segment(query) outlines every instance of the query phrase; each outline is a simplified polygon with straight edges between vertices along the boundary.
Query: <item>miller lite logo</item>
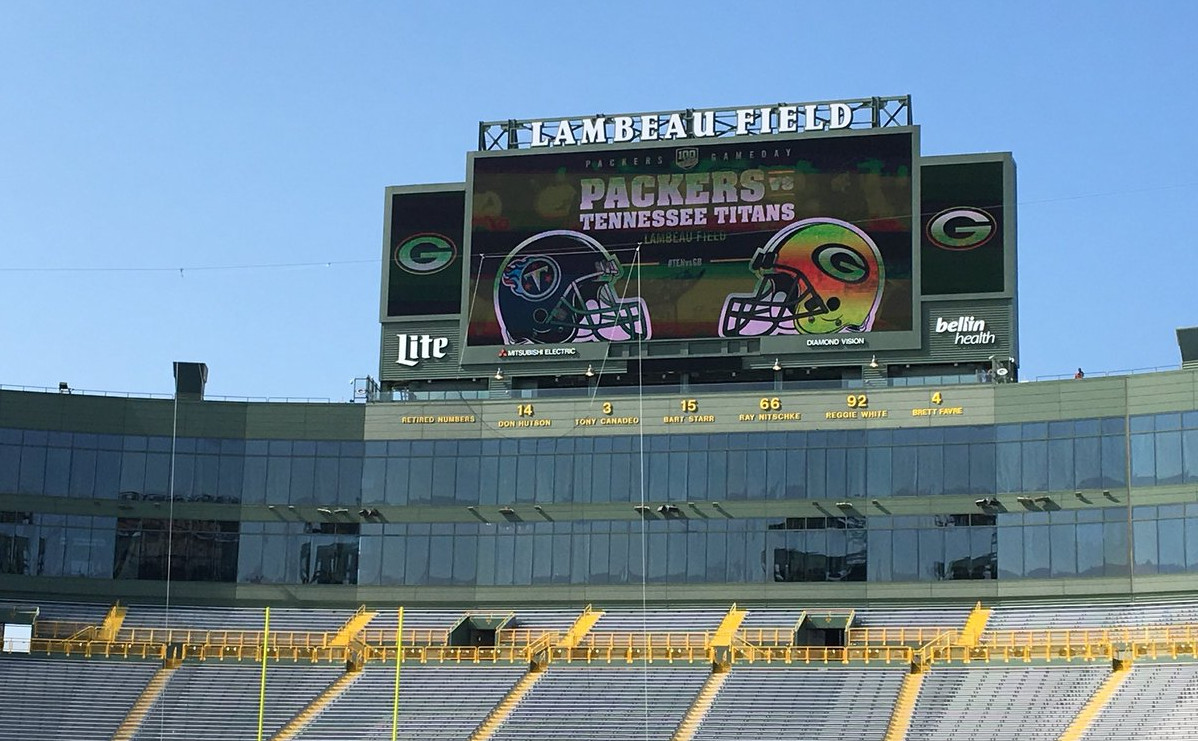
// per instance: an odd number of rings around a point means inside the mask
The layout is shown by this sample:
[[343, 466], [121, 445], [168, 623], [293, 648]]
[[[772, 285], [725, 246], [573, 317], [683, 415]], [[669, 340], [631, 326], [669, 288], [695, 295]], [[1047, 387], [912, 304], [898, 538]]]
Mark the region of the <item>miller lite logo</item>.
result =
[[432, 337], [428, 334], [420, 335], [411, 335], [399, 334], [396, 363], [408, 367], [414, 367], [422, 360], [446, 358], [449, 339], [445, 337]]
[[680, 148], [676, 150], [675, 163], [680, 169], [689, 170], [695, 167], [699, 161], [699, 152], [697, 148], [692, 147]]

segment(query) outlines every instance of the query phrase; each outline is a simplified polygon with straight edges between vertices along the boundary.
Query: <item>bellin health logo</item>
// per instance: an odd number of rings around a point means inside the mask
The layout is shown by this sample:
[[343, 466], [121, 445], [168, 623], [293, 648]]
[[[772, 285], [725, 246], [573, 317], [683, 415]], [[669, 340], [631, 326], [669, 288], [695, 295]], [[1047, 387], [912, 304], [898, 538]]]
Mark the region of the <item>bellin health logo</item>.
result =
[[967, 344], [992, 344], [996, 341], [994, 333], [986, 330], [986, 322], [971, 316], [964, 316], [951, 320], [947, 320], [942, 317], [937, 318], [934, 332], [938, 334], [949, 333], [955, 333], [954, 344], [960, 345]]

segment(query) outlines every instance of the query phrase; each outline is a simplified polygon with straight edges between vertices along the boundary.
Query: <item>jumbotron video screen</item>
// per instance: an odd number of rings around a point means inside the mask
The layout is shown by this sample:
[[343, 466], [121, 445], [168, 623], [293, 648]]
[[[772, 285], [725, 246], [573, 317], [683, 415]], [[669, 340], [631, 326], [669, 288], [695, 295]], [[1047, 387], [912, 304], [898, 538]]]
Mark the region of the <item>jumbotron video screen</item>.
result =
[[895, 129], [880, 133], [788, 137], [595, 151], [560, 151], [472, 156], [468, 185], [470, 201], [467, 344], [474, 345], [601, 342], [778, 336], [829, 336], [845, 333], [912, 331], [914, 312], [913, 270], [915, 193], [912, 175], [919, 148], [915, 129]]

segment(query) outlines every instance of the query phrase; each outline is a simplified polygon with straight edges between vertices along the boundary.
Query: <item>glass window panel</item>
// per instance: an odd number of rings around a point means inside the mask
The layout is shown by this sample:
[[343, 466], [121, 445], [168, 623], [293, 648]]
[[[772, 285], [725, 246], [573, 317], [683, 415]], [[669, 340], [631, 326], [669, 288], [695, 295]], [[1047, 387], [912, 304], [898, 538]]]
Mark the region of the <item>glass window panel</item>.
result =
[[743, 530], [730, 528], [726, 535], [727, 558], [726, 563], [726, 581], [731, 582], [743, 582], [747, 580], [747, 563], [746, 558], [747, 540]]
[[1126, 455], [1125, 438], [1106, 436], [1101, 439], [1102, 449], [1101, 453], [1102, 459], [1101, 463], [1102, 469], [1103, 486], [1108, 488], [1125, 486], [1127, 481], [1126, 468]]
[[[266, 501], [278, 503], [288, 503], [290, 495], [290, 485], [291, 469], [289, 457], [271, 456], [267, 460]], [[129, 454], [125, 456], [125, 466], [129, 465]], [[124, 483], [124, 466], [122, 472], [122, 479]]]
[[46, 454], [47, 450], [44, 445], [32, 445], [26, 444], [21, 449], [21, 454], [18, 484], [18, 492], [29, 494], [39, 494], [43, 492], [45, 480]]
[[495, 543], [494, 574], [494, 584], [498, 586], [512, 586], [514, 582], [514, 565], [517, 534], [515, 525], [511, 523], [502, 523], [496, 531]]
[[937, 445], [924, 445], [916, 448], [918, 464], [917, 481], [919, 495], [937, 495], [945, 493], [945, 463], [943, 446]]
[[969, 445], [969, 486], [971, 494], [993, 494], [998, 493], [996, 467], [996, 448], [994, 443], [979, 443]]
[[917, 449], [913, 446], [895, 446], [892, 453], [892, 482], [894, 495], [917, 495], [919, 491], [917, 477]]
[[1053, 577], [1071, 577], [1077, 575], [1077, 543], [1076, 526], [1072, 524], [1054, 524], [1049, 527], [1051, 559], [1051, 571]]
[[628, 523], [618, 521], [611, 523], [612, 530], [610, 538], [609, 553], [609, 567], [610, 583], [617, 584], [628, 584], [630, 571], [629, 562], [630, 540], [627, 529]]
[[806, 466], [805, 457], [799, 448], [791, 447], [787, 459], [787, 478], [785, 499], [800, 499], [807, 497], [806, 480]]
[[[745, 486], [747, 499], [766, 499], [769, 495], [769, 488], [767, 484], [766, 454], [764, 450], [750, 450], [745, 452]], [[684, 496], [678, 498], [683, 500]]]
[[[824, 476], [825, 488], [822, 498], [840, 500], [847, 496], [848, 483], [847, 478], [847, 461], [846, 452], [843, 447], [827, 448], [822, 458], [825, 468]], [[813, 470], [809, 467], [809, 471]]]
[[496, 533], [493, 525], [485, 524], [477, 536], [477, 561], [475, 583], [480, 586], [492, 586], [496, 584]]
[[21, 446], [12, 444], [0, 444], [0, 491], [7, 492], [17, 492], [19, 485], [19, 475], [21, 452]]
[[1099, 523], [1086, 523], [1077, 525], [1076, 531], [1077, 539], [1077, 575], [1082, 576], [1104, 576], [1104, 564], [1103, 525]]
[[1024, 551], [1024, 575], [1029, 578], [1048, 578], [1051, 574], [1049, 526], [1025, 526], [1023, 539]]
[[871, 447], [866, 449], [866, 469], [867, 495], [873, 497], [883, 497], [892, 495], [891, 475], [892, 457], [890, 447]]
[[455, 503], [457, 497], [456, 488], [457, 459], [452, 456], [446, 456], [433, 459], [432, 488], [432, 503], [436, 505], [449, 505]]
[[386, 474], [386, 462], [385, 458], [369, 457], [364, 460], [362, 478], [362, 503], [382, 502], [384, 497]]
[[484, 456], [479, 459], [479, 480], [478, 499], [480, 504], [487, 505], [499, 504], [498, 473], [498, 457]]
[[1131, 433], [1142, 433], [1154, 431], [1155, 421], [1154, 415], [1135, 415], [1130, 418], [1129, 423], [1129, 429]]
[[716, 501], [728, 499], [727, 476], [727, 455], [725, 451], [712, 448], [707, 454], [707, 477], [708, 497]]
[[1150, 433], [1132, 435], [1130, 448], [1131, 452], [1131, 466], [1132, 486], [1150, 486], [1156, 484], [1155, 469], [1155, 442], [1154, 435]]
[[1016, 442], [998, 443], [996, 447], [997, 459], [997, 487], [999, 493], [1017, 492], [1022, 491], [1022, 459], [1021, 444]]
[[[513, 460], [515, 475], [515, 482], [513, 486], [513, 497], [510, 501], [523, 502], [548, 501], [546, 496], [543, 500], [538, 493], [537, 488], [539, 482], [537, 471], [539, 457], [529, 448], [535, 448], [536, 440], [531, 439], [521, 441], [521, 452]], [[501, 461], [501, 473], [506, 469]]]
[[1088, 437], [1074, 439], [1074, 465], [1073, 478], [1077, 488], [1100, 488], [1102, 484], [1101, 469], [1100, 439], [1096, 437]]
[[408, 504], [408, 487], [409, 459], [405, 457], [391, 457], [386, 460], [386, 474], [384, 494], [384, 500], [389, 504]]
[[590, 564], [589, 583], [604, 584], [611, 583], [610, 533], [608, 523], [604, 522], [592, 523], [592, 531], [590, 537]]
[[46, 495], [55, 496], [65, 496], [69, 494], [70, 482], [71, 450], [67, 448], [59, 448], [51, 447], [46, 452], [45, 482], [43, 490]]
[[919, 548], [918, 531], [913, 529], [897, 529], [892, 532], [893, 555], [891, 560], [894, 582], [913, 582], [920, 580], [919, 567]]
[[707, 549], [706, 576], [705, 580], [709, 583], [723, 583], [728, 581], [726, 556], [727, 548], [727, 521], [709, 521], [709, 528], [707, 534]]
[[787, 476], [786, 469], [787, 459], [792, 455], [791, 451], [783, 449], [770, 449], [765, 452], [765, 484], [766, 498], [775, 499], [780, 499], [786, 496], [786, 486]]
[[[579, 454], [574, 457], [573, 464], [574, 482], [573, 486], [574, 494], [574, 501], [588, 503], [598, 501], [605, 501], [602, 497], [607, 497], [611, 493], [605, 488], [593, 493], [591, 480], [592, 472], [592, 456], [588, 454]], [[576, 443], [582, 442], [580, 438]]]
[[970, 484], [970, 472], [971, 468], [970, 453], [971, 448], [979, 447], [961, 444], [946, 444], [942, 448], [938, 447], [934, 449], [943, 450], [942, 465], [944, 483], [943, 494], [967, 494], [974, 493]]
[[[244, 462], [240, 492], [242, 503], [262, 503], [266, 501], [267, 470], [267, 457], [247, 457]], [[274, 501], [285, 504], [286, 499]], [[101, 464], [98, 460], [98, 469]]]
[[[540, 453], [535, 456], [530, 456], [522, 458], [520, 467], [522, 480], [535, 484], [535, 492], [533, 501], [544, 502], [551, 502], [556, 500], [554, 492], [556, 456], [548, 453]], [[533, 466], [533, 470], [527, 472], [529, 465]]]
[[[72, 453], [68, 496], [79, 498], [91, 498], [95, 490], [96, 462], [97, 464], [98, 451], [91, 449], [76, 449]], [[0, 461], [0, 467], [4, 463]]]
[[827, 499], [827, 483], [826, 450], [822, 448], [807, 449], [805, 454], [806, 466], [806, 489], [807, 497], [813, 499]]
[[1025, 441], [1043, 439], [1047, 437], [1047, 423], [1039, 422], [1023, 423], [1021, 426], [1021, 439]]
[[409, 460], [410, 464], [407, 495], [409, 504], [430, 504], [432, 497], [433, 473], [433, 459], [428, 457], [414, 457]]
[[[1198, 571], [1198, 518], [1191, 514], [1184, 519], [1185, 551], [1185, 561], [1187, 571], [1192, 572]], [[1195, 505], [1190, 505], [1190, 509], [1198, 509]]]
[[453, 480], [454, 492], [453, 498], [456, 503], [467, 505], [476, 505], [479, 501], [480, 473], [480, 459], [476, 456], [459, 456], [452, 459], [455, 468]]
[[1158, 573], [1158, 566], [1159, 560], [1157, 534], [1157, 522], [1153, 520], [1136, 520], [1133, 524], [1134, 564], [1134, 573], [1138, 575]]
[[[362, 477], [364, 458], [360, 456], [352, 457], [343, 456], [338, 459], [337, 467], [337, 504], [354, 505], [361, 501]], [[450, 489], [449, 500], [452, 501], [452, 489]]]
[[1159, 485], [1178, 484], [1183, 482], [1182, 433], [1178, 431], [1157, 432], [1155, 436], [1155, 463], [1156, 483]]
[[944, 553], [944, 529], [926, 527], [919, 530], [919, 560], [920, 580], [929, 580], [933, 581], [946, 578], [946, 567]]
[[727, 489], [726, 498], [731, 499], [742, 500], [748, 498], [746, 474], [746, 453], [742, 450], [732, 450], [727, 453]]
[[[524, 487], [520, 486], [518, 475], [518, 456], [513, 453], [509, 455], [503, 455], [498, 458], [498, 497], [500, 502], [509, 503], [521, 501], [521, 492]], [[527, 496], [522, 499], [527, 502]]]
[[1182, 433], [1183, 478], [1186, 483], [1198, 482], [1198, 430], [1187, 430]]
[[[591, 492], [591, 502], [607, 502], [612, 501], [613, 495], [618, 502], [627, 495], [626, 486], [619, 487], [619, 491], [613, 483], [614, 474], [612, 457], [612, 453], [597, 453], [587, 456], [592, 479], [586, 489]], [[623, 474], [625, 484], [628, 474], [626, 468]], [[624, 454], [616, 454], [623, 458]], [[635, 498], [639, 501], [639, 496]]]
[[553, 536], [548, 527], [551, 523], [536, 523], [533, 528], [535, 534], [524, 536], [533, 541], [532, 584], [544, 584], [551, 583], [553, 570]]
[[[745, 533], [746, 543], [746, 580], [752, 583], [762, 583], [767, 580], [765, 564], [765, 532], [757, 526]], [[681, 540], [681, 535], [676, 533], [672, 536], [677, 540]]]
[[551, 581], [556, 584], [569, 584], [572, 572], [571, 557], [571, 543], [572, 539], [571, 532], [571, 523], [565, 523], [558, 523], [553, 527], [554, 532], [552, 536], [552, 552], [553, 564]]
[[332, 500], [318, 497], [314, 487], [316, 460], [314, 456], [294, 456], [289, 459], [290, 463], [290, 503], [297, 504], [328, 504]]
[[407, 534], [404, 540], [405, 547], [404, 558], [404, 581], [406, 585], [420, 586], [429, 584], [429, 564], [430, 526], [426, 524], [409, 524]]
[[868, 581], [875, 582], [888, 582], [893, 580], [891, 556], [892, 546], [892, 535], [890, 530], [872, 530], [868, 531]]
[[949, 580], [966, 580], [971, 578], [972, 568], [972, 561], [970, 532], [971, 528], [965, 527], [949, 527], [944, 530], [944, 550], [945, 565], [943, 578]]
[[1022, 491], [1043, 491], [1047, 489], [1048, 482], [1047, 471], [1047, 441], [1032, 441], [1021, 443]]
[[1053, 439], [1048, 444], [1048, 488], [1052, 491], [1061, 491], [1075, 488], [1073, 439]]
[[851, 499], [866, 496], [866, 459], [864, 446], [846, 449], [846, 471], [845, 475], [846, 485], [845, 493]]
[[1185, 571], [1185, 524], [1183, 519], [1179, 518], [1162, 519], [1157, 522], [1158, 532], [1158, 567], [1159, 573], [1179, 573]]
[[691, 528], [687, 533], [686, 580], [690, 583], [700, 583], [706, 581], [706, 554], [707, 544], [705, 523], [694, 522], [687, 525]]

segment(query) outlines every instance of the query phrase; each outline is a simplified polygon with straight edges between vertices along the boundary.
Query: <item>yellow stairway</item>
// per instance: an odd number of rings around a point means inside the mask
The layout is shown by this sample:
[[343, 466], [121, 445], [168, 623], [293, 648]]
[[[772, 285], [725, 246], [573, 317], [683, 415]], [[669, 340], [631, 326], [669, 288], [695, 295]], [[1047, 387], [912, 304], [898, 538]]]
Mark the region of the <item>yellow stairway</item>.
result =
[[726, 667], [717, 667], [709, 676], [700, 690], [672, 737], [671, 741], [691, 741], [698, 729], [699, 725], [710, 709], [720, 689], [729, 676], [730, 672]]
[[971, 611], [963, 628], [959, 641], [960, 645], [973, 647], [978, 645], [991, 611], [978, 602]]
[[161, 695], [170, 677], [178, 669], [179, 663], [168, 662], [158, 669], [143, 689], [141, 693], [114, 734], [113, 741], [130, 741], [135, 736], [155, 702]]
[[1094, 694], [1062, 734], [1059, 741], [1079, 741], [1089, 727], [1098, 713], [1107, 703], [1130, 674], [1130, 665], [1122, 662], [1116, 661], [1112, 672]]
[[922, 671], [913, 671], [904, 677], [887, 731], [883, 741], [903, 741], [907, 733], [924, 676]]
[[378, 613], [375, 611], [367, 610], [365, 606], [361, 606], [346, 622], [329, 641], [328, 646], [349, 646], [351, 642]]
[[506, 720], [517, 705], [528, 693], [543, 674], [543, 669], [534, 666], [513, 686], [499, 703], [491, 711], [470, 736], [468, 741], [485, 741], [491, 738], [500, 725]]
[[284, 741], [292, 738], [326, 708], [346, 691], [361, 674], [360, 669], [355, 669], [346, 672], [340, 676], [272, 736], [270, 741]]
[[576, 648], [597, 621], [603, 616], [604, 612], [600, 610], [594, 610], [591, 605], [587, 605], [571, 627], [556, 645], [560, 648]]

